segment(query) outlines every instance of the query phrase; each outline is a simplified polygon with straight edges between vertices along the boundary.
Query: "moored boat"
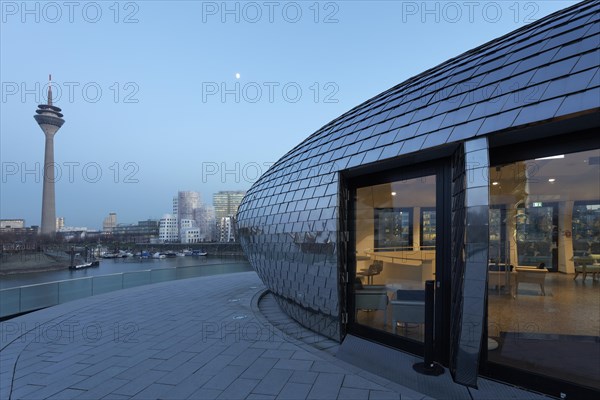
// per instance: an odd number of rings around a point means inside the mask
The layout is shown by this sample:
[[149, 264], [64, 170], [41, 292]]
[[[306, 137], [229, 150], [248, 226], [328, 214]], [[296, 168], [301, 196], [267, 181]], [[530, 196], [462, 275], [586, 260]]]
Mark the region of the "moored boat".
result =
[[99, 267], [99, 261], [97, 260], [93, 260], [95, 261], [92, 261], [80, 264], [73, 265], [68, 268], [70, 269], [80, 269], [92, 267]]
[[101, 257], [105, 259], [109, 259], [118, 258], [121, 256], [117, 253], [113, 253], [105, 252], [106, 253], [102, 253]]

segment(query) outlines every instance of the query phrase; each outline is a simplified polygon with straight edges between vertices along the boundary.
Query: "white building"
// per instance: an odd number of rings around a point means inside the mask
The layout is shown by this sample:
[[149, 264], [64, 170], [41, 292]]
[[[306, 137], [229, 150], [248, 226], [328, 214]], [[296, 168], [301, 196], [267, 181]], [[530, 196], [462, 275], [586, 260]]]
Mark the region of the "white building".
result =
[[189, 243], [184, 241], [184, 236], [186, 235], [186, 231], [192, 229], [196, 229], [198, 228], [195, 220], [191, 219], [184, 218], [184, 219], [179, 220], [179, 238], [181, 243]]
[[25, 226], [25, 220], [23, 219], [3, 219], [1, 220], [0, 221], [0, 229], [23, 229]]
[[201, 241], [200, 238], [200, 229], [197, 227], [190, 227], [186, 228], [182, 228], [180, 232], [181, 239], [181, 243], [189, 244], [190, 243], [198, 243]]
[[182, 229], [196, 227], [196, 221], [193, 219], [189, 219], [185, 218], [180, 220], [180, 228]]
[[159, 220], [159, 242], [164, 243], [175, 243], [179, 241], [179, 237], [177, 223], [177, 218], [171, 214], [166, 214]]
[[219, 242], [231, 242], [235, 241], [233, 222], [233, 217], [222, 217], [219, 222]]

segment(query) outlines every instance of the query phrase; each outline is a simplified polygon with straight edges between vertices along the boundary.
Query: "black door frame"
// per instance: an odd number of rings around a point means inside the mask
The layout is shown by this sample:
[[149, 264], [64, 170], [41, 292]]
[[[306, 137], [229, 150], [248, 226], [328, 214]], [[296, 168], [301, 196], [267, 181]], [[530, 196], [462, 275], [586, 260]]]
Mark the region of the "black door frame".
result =
[[450, 300], [450, 236], [451, 222], [450, 218], [451, 204], [450, 178], [451, 158], [445, 157], [416, 164], [412, 163], [386, 166], [375, 172], [373, 166], [366, 174], [359, 171], [346, 171], [340, 175], [340, 188], [348, 191], [347, 204], [341, 206], [341, 224], [347, 230], [346, 239], [347, 243], [340, 268], [346, 268], [342, 275], [346, 274], [344, 293], [345, 309], [349, 320], [343, 331], [418, 355], [424, 355], [424, 344], [356, 323], [355, 318], [354, 289], [354, 279], [356, 275], [356, 252], [355, 201], [357, 188], [432, 175], [436, 175], [436, 260], [435, 277], [436, 281], [435, 322], [435, 360], [447, 366], [449, 360]]

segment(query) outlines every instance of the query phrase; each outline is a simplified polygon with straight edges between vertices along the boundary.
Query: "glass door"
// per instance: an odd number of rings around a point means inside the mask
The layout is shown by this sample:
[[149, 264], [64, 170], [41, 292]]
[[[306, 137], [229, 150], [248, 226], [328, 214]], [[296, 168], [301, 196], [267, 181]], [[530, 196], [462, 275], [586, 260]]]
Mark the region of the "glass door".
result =
[[352, 296], [353, 309], [352, 324], [360, 330], [386, 335], [393, 341], [398, 338], [422, 345], [424, 335], [425, 281], [435, 279], [436, 261], [436, 238], [437, 174], [430, 174], [412, 178], [395, 180], [383, 183], [358, 186], [353, 192], [353, 202], [350, 226], [354, 233], [353, 238], [355, 264]]

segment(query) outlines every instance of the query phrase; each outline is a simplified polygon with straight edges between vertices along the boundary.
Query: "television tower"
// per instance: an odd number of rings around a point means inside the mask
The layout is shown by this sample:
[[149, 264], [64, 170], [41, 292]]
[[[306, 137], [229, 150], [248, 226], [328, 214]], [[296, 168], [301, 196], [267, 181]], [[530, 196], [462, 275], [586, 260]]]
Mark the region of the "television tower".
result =
[[42, 218], [41, 223], [41, 235], [53, 235], [56, 231], [55, 189], [55, 174], [54, 151], [54, 136], [64, 123], [63, 115], [60, 109], [52, 104], [51, 75], [49, 75], [48, 100], [48, 104], [40, 104], [37, 109], [34, 118], [45, 134], [45, 150], [43, 174]]

